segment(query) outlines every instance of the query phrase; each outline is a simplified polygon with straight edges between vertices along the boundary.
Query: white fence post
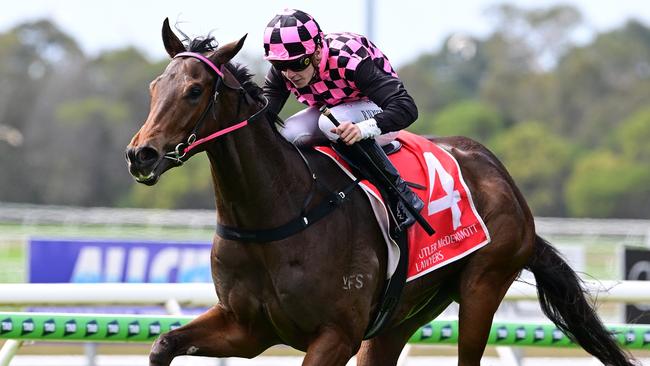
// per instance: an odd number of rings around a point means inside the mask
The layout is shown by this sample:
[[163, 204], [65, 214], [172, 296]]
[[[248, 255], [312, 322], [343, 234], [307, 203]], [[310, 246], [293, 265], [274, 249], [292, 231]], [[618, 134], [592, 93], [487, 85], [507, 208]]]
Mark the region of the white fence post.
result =
[[23, 341], [9, 339], [5, 342], [3, 346], [0, 350], [0, 366], [9, 366], [10, 363], [14, 355], [16, 354], [23, 343]]
[[402, 350], [402, 351], [398, 359], [397, 366], [407, 366], [408, 358], [409, 355], [412, 347], [410, 344], [406, 344]]

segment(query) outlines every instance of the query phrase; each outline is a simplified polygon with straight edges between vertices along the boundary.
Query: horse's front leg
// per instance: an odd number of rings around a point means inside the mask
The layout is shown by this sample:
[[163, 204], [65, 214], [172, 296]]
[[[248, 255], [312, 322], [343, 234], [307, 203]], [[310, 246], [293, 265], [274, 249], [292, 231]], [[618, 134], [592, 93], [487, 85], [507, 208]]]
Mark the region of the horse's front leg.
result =
[[319, 334], [308, 346], [306, 354], [302, 364], [304, 366], [344, 366], [357, 351], [361, 341], [353, 341], [350, 336], [337, 326], [324, 326]]
[[161, 335], [153, 345], [149, 358], [151, 366], [168, 366], [176, 356], [187, 355], [213, 357], [242, 357], [251, 358], [256, 356], [275, 343], [272, 336], [264, 329], [248, 324], [243, 324], [237, 321], [234, 314], [217, 304], [186, 325]]

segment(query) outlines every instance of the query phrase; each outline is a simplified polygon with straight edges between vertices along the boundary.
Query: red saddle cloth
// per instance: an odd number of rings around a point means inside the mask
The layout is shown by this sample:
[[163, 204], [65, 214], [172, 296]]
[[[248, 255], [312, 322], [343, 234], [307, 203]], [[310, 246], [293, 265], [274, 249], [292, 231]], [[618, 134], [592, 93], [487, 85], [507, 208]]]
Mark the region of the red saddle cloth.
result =
[[[426, 187], [426, 189], [412, 189], [423, 201], [426, 205], [420, 213], [437, 232], [431, 237], [416, 223], [408, 229], [409, 259], [407, 281], [410, 281], [464, 257], [489, 243], [490, 237], [483, 221], [476, 211], [470, 192], [464, 181], [457, 161], [450, 153], [423, 137], [401, 130], [397, 138], [402, 144], [402, 149], [389, 156], [404, 180]], [[336, 160], [350, 174], [347, 164], [329, 148], [317, 147], [318, 150]], [[369, 182], [363, 181], [362, 188], [372, 191], [373, 196], [380, 197], [378, 190]], [[376, 213], [377, 218], [382, 221], [382, 216]], [[383, 214], [383, 220], [387, 219]]]

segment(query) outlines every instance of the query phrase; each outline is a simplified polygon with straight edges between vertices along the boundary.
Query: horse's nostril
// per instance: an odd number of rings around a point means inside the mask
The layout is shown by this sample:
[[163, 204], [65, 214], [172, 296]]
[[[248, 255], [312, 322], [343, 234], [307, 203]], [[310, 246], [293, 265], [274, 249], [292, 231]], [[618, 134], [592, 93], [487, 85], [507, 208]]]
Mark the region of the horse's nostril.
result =
[[158, 160], [158, 152], [154, 149], [150, 147], [143, 147], [135, 153], [135, 157], [137, 161], [141, 164], [145, 164], [152, 163]]
[[127, 148], [125, 152], [125, 158], [127, 162], [134, 162], [135, 160], [135, 149], [131, 148]]

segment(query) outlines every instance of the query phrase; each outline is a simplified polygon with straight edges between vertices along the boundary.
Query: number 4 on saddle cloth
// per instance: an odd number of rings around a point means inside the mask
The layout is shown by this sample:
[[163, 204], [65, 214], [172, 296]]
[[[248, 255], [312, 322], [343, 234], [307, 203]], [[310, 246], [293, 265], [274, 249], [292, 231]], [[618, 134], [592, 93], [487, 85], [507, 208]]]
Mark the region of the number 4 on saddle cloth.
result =
[[[388, 157], [398, 170], [403, 179], [422, 187], [412, 189], [426, 204], [421, 214], [436, 231], [434, 235], [429, 236], [420, 225], [413, 225], [407, 229], [408, 259], [407, 282], [413, 280], [445, 265], [460, 259], [486, 245], [490, 242], [489, 234], [483, 221], [476, 211], [470, 192], [463, 179], [458, 163], [451, 154], [429, 140], [406, 131], [400, 131], [397, 140], [402, 144], [402, 148]], [[364, 180], [360, 184], [371, 204], [388, 247], [387, 278], [391, 277], [396, 270], [400, 254], [399, 248], [389, 233], [389, 215], [379, 190], [371, 183]], [[314, 147], [334, 160], [350, 177], [355, 177], [348, 164], [329, 147]]]

